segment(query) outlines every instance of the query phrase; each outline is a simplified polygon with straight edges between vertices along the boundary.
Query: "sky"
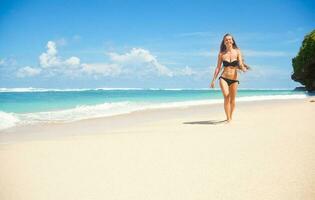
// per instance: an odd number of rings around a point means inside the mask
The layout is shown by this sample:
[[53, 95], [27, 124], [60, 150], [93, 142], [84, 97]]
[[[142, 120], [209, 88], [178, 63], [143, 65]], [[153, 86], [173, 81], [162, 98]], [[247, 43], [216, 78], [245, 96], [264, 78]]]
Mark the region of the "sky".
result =
[[162, 0], [156, 1], [122, 0], [92, 0], [88, 1], [80, 0], [56, 0], [52, 1], [44, 0], [0, 0], [0, 88], [24, 88], [28, 87], [41, 88], [207, 88], [212, 79], [217, 60], [220, 44], [225, 33], [232, 34], [238, 46], [241, 50], [246, 63], [253, 69], [245, 73], [240, 73], [240, 88], [293, 88], [301, 85], [291, 80], [292, 68], [292, 60], [297, 54], [305, 35], [312, 31], [315, 27], [315, 1], [288, 0], [258, 1], [245, 0], [241, 1]]

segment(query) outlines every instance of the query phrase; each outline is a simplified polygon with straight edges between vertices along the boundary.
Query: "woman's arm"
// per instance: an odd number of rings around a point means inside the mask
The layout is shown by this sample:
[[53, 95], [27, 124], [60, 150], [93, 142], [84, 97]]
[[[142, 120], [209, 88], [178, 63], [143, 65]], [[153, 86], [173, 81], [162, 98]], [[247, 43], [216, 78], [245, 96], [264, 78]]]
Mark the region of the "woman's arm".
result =
[[214, 88], [214, 83], [221, 69], [222, 65], [222, 55], [220, 52], [218, 56], [217, 66], [214, 72], [213, 78], [211, 83], [210, 86], [212, 88]]
[[240, 49], [238, 49], [238, 58], [240, 69], [241, 70], [244, 72], [248, 69], [244, 66], [242, 55]]

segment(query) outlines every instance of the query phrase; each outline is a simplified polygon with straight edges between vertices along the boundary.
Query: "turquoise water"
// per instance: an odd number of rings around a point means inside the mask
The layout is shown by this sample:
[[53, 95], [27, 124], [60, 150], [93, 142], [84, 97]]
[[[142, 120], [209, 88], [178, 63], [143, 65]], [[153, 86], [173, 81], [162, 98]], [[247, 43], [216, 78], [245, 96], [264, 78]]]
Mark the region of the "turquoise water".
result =
[[[30, 92], [0, 92], [0, 111], [19, 113], [25, 113], [51, 111], [74, 108], [78, 106], [89, 105], [94, 105], [106, 103], [128, 102], [141, 103], [145, 102], [150, 103], [156, 103], [179, 102], [198, 100], [221, 99], [222, 95], [220, 90], [211, 90], [202, 89], [198, 90], [94, 90], [72, 91], [52, 91]], [[279, 95], [290, 95], [305, 94], [305, 92], [288, 90], [239, 90], [237, 97], [253, 97]]]
[[[23, 90], [7, 90], [2, 89], [0, 92], [0, 130], [18, 125], [29, 124], [41, 122], [66, 122], [99, 117], [109, 116], [147, 109], [206, 104], [218, 103], [222, 103], [222, 95], [220, 90], [200, 89], [100, 89], [66, 90], [31, 89]], [[253, 101], [269, 99], [282, 99], [305, 98], [307, 94], [303, 91], [283, 90], [247, 90], [243, 89], [238, 91], [237, 97], [237, 101]]]
[[[89, 105], [94, 105], [106, 103], [125, 102], [135, 102], [142, 103], [140, 102], [155, 103], [178, 102], [198, 100], [221, 99], [222, 95], [220, 90], [208, 90], [202, 89], [204, 90], [95, 90], [73, 91], [53, 91], [31, 92], [0, 92], [0, 111], [19, 113], [25, 113], [51, 111], [74, 108], [78, 106]], [[258, 96], [283, 95], [289, 95], [304, 94], [304, 92], [288, 90], [239, 90], [237, 96], [240, 97]]]

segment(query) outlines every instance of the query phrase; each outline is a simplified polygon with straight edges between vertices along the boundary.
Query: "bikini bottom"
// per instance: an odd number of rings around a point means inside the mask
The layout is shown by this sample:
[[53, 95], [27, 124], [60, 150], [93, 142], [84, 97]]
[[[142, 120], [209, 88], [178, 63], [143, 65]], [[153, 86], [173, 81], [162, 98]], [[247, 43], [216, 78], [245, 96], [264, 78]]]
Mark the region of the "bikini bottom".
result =
[[220, 78], [226, 81], [229, 87], [231, 84], [232, 84], [237, 82], [239, 85], [239, 81], [238, 80], [234, 80], [222, 77], [221, 75], [219, 78], [220, 80]]

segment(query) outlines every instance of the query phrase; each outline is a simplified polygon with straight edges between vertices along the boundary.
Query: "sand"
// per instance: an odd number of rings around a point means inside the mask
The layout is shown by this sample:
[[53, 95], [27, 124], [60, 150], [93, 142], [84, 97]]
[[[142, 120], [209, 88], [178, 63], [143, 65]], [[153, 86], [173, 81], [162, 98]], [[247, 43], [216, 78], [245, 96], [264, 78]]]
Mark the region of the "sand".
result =
[[222, 105], [207, 105], [176, 108], [146, 110], [123, 115], [87, 120], [64, 124], [50, 124], [19, 127], [0, 132], [0, 200], [70, 200], [119, 199], [130, 200], [166, 200], [170, 199], [179, 200], [223, 199], [230, 200], [315, 200], [315, 138], [314, 123], [315, 105], [309, 98], [299, 100], [279, 100], [252, 102], [238, 102], [232, 123], [221, 122], [225, 119]]

